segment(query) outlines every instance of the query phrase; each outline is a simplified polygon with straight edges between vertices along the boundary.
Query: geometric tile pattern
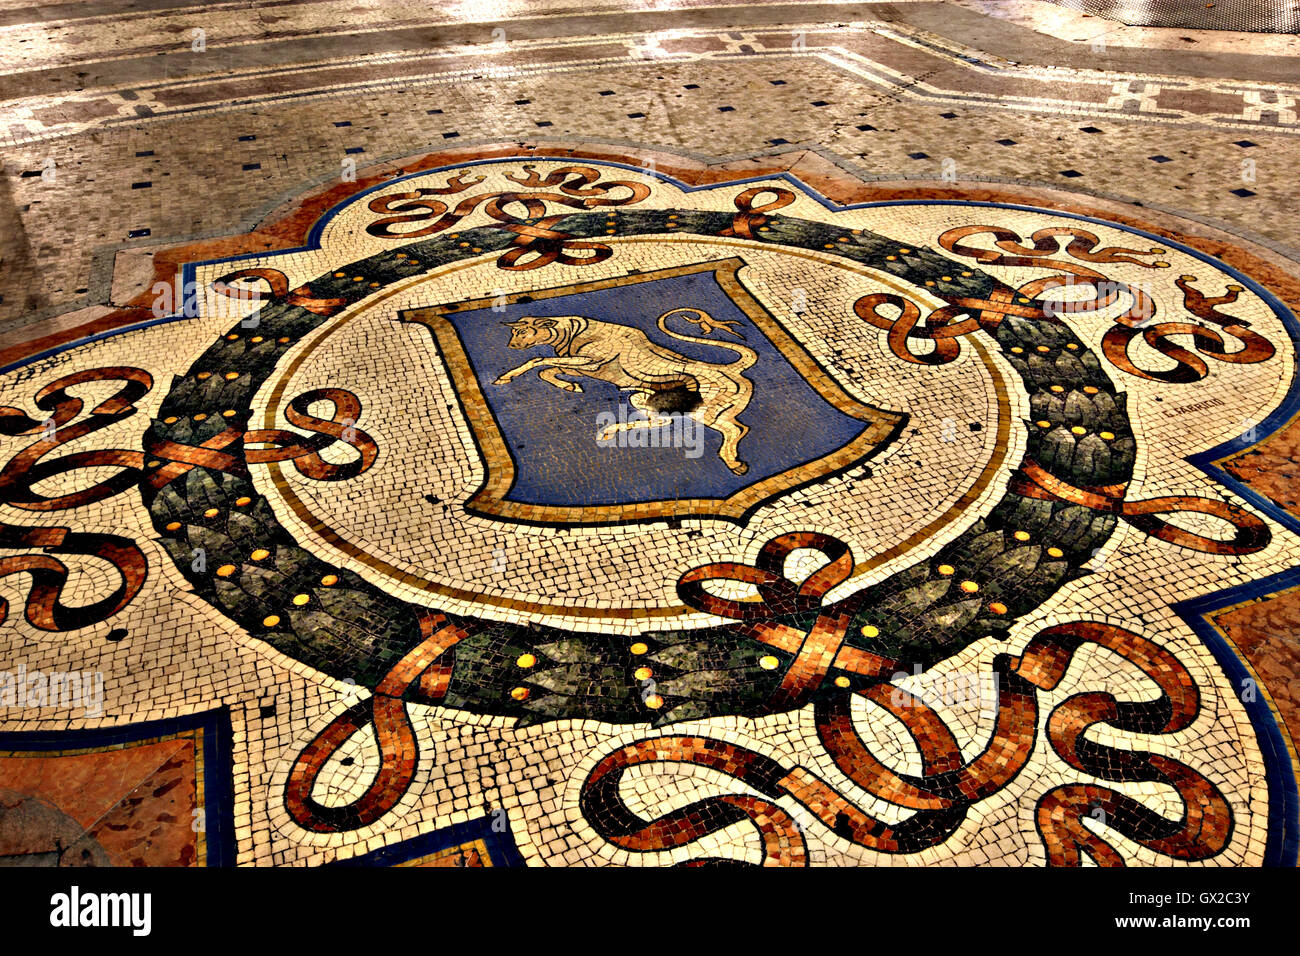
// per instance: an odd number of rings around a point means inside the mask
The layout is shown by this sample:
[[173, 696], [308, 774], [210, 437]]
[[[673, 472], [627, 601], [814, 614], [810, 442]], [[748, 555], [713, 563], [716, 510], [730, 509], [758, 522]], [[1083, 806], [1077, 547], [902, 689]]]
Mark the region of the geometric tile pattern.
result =
[[[84, 338], [39, 342], [0, 382], [5, 526], [6, 625], [37, 649], [23, 666], [44, 676], [104, 659], [103, 716], [50, 697], [64, 725], [92, 728], [230, 704], [237, 861], [391, 865], [632, 864], [1294, 864], [1297, 844], [1294, 755], [1282, 712], [1217, 615], [1295, 583], [1300, 523], [1217, 464], [1260, 444], [1293, 417], [1297, 287], [1280, 258], [1169, 217], [1142, 220], [1074, 196], [858, 182], [830, 163], [734, 171], [672, 156], [574, 144], [562, 151], [483, 147], [419, 158], [396, 175], [369, 173], [301, 200], [272, 251], [236, 237], [155, 256], [159, 287]], [[110, 793], [83, 806], [53, 783], [20, 788], [12, 855], [152, 860], [123, 834], [211, 803], [198, 795], [117, 821]], [[201, 773], [196, 755], [148, 723], [118, 755], [156, 801]], [[41, 762], [68, 761], [64, 781], [93, 777], [102, 753], [53, 737], [13, 749], [14, 780], [53, 780]], [[173, 835], [148, 851], [182, 863], [212, 857]], [[15, 729], [31, 732], [49, 718], [27, 710]]]
[[92, 730], [0, 734], [0, 854], [8, 865], [89, 866], [233, 866], [235, 841], [232, 812], [231, 745], [228, 713], [221, 708], [191, 716]]
[[[1271, 132], [1300, 133], [1300, 85], [1174, 76], [1126, 71], [1065, 70], [1019, 65], [901, 23], [856, 20], [853, 24], [813, 22], [737, 31], [682, 27], [653, 33], [616, 33], [550, 40], [522, 40], [506, 46], [486, 45], [382, 56], [343, 56], [316, 61], [287, 75], [278, 65], [240, 65], [215, 77], [163, 77], [126, 88], [29, 94], [0, 106], [0, 141], [15, 145], [48, 141], [86, 130], [162, 123], [178, 115], [251, 109], [294, 100], [353, 97], [400, 88], [443, 87], [467, 83], [490, 67], [524, 77], [571, 73], [595, 67], [726, 62], [737, 65], [773, 57], [821, 63], [854, 80], [908, 99], [943, 106], [982, 106], [1015, 112], [1062, 114], [1090, 118], [1141, 118], [1144, 122], [1210, 125], [1226, 129], [1263, 128]], [[271, 88], [257, 94], [264, 81]]]

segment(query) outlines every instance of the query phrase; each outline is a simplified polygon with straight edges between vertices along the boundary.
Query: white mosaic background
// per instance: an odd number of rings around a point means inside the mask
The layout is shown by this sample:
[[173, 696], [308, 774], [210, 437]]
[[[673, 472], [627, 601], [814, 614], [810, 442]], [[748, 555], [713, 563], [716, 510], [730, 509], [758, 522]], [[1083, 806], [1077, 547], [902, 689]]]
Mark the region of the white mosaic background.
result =
[[[908, 410], [921, 433], [874, 462], [875, 478], [854, 484], [832, 482], [765, 507], [745, 532], [722, 525], [689, 542], [664, 528], [546, 534], [418, 512], [430, 487], [430, 433], [448, 436], [431, 451], [447, 472], [439, 496], [460, 501], [477, 485], [477, 464], [466, 460], [464, 425], [442, 411], [450, 397], [425, 329], [394, 324], [395, 310], [527, 281], [487, 266], [456, 273], [455, 284], [421, 283], [373, 308], [361, 307], [321, 331], [322, 344], [289, 384], [286, 396], [324, 383], [353, 389], [364, 402], [363, 426], [389, 454], [345, 490], [288, 479], [316, 514], [425, 577], [477, 582], [504, 594], [556, 596], [530, 582], [554, 578], [554, 567], [530, 578], [531, 559], [547, 549], [583, 588], [569, 599], [578, 612], [592, 599], [656, 605], [682, 568], [720, 558], [748, 560], [767, 537], [790, 529], [790, 516], [846, 538], [861, 559], [938, 514], [991, 454], [994, 379], [967, 342], [962, 360], [938, 369], [905, 369], [847, 308], [857, 296], [880, 288], [868, 277], [757, 248], [741, 252], [757, 274], [745, 282], [815, 355], [837, 346], [862, 379], [839, 381], [861, 399]], [[604, 843], [580, 818], [576, 795], [587, 770], [619, 744], [658, 732], [568, 720], [516, 731], [505, 720], [412, 707], [422, 749], [420, 773], [402, 805], [368, 830], [329, 836], [305, 835], [290, 823], [280, 801], [288, 765], [307, 741], [359, 691], [320, 676], [253, 641], [189, 593], [153, 534], [135, 493], [125, 493], [57, 517], [59, 525], [135, 535], [149, 558], [150, 582], [129, 608], [110, 622], [57, 636], [34, 631], [20, 618], [25, 580], [0, 578], [0, 594], [12, 604], [4, 629], [5, 667], [105, 671], [105, 716], [93, 720], [75, 712], [4, 713], [6, 731], [131, 723], [230, 704], [235, 726], [235, 779], [240, 863], [318, 863], [372, 849], [503, 807], [525, 858], [534, 863], [663, 863], [705, 854], [757, 859], [759, 843], [746, 824], [669, 854], [628, 854]], [[1270, 521], [1272, 544], [1245, 558], [1216, 557], [1175, 548], [1120, 525], [1091, 576], [1068, 587], [1014, 629], [1009, 648], [984, 640], [944, 663], [938, 673], [985, 671], [994, 653], [1017, 650], [1044, 625], [1088, 617], [1131, 628], [1176, 653], [1201, 688], [1202, 711], [1193, 725], [1179, 734], [1141, 738], [1097, 727], [1091, 735], [1113, 745], [1171, 753], [1216, 783], [1232, 803], [1236, 823], [1231, 844], [1213, 865], [1259, 862], [1267, 809], [1263, 765], [1244, 709], [1200, 640], [1168, 610], [1169, 604], [1293, 567], [1300, 561], [1300, 541]], [[1141, 453], [1129, 499], [1182, 493], [1235, 500], [1183, 459], [1241, 433], [1245, 422], [1263, 420], [1284, 394], [1295, 364], [1288, 337], [1273, 313], [1249, 292], [1223, 310], [1245, 318], [1280, 350], [1267, 364], [1240, 366], [1211, 362], [1209, 378], [1195, 386], [1169, 386], [1113, 372], [1128, 398]], [[807, 831], [813, 863], [1043, 863], [1032, 810], [1051, 786], [1088, 779], [1059, 760], [1040, 733], [1031, 761], [1012, 783], [974, 808], [958, 832], [941, 846], [907, 857], [887, 857], [847, 844], [814, 822]], [[0, 380], [0, 402], [34, 412], [30, 397], [44, 382], [79, 369], [121, 364], [149, 368], [156, 382], [134, 416], [58, 451], [138, 446], [142, 430], [170, 384], [230, 321], [200, 318], [120, 335], [27, 367]], [[810, 768], [868, 811], [894, 820], [898, 811], [856, 790], [820, 749], [809, 709], [757, 720], [731, 718], [677, 725], [668, 732], [710, 734]], [[1069, 221], [1046, 213], [939, 206], [892, 207], [835, 214], [805, 195], [781, 213], [875, 229], [911, 245], [932, 245], [945, 228], [979, 219], [1027, 234]], [[738, 785], [707, 771], [656, 768], [626, 775], [623, 793], [632, 808], [650, 816]], [[1041, 720], [1063, 699], [1084, 689], [1109, 691], [1123, 700], [1149, 699], [1156, 688], [1108, 651], [1082, 651], [1058, 688], [1039, 694]], [[274, 264], [295, 284], [382, 247], [357, 233], [351, 211], [335, 218], [319, 251], [252, 260], [238, 265]], [[1114, 279], [1146, 284], [1164, 313], [1178, 313], [1177, 275], [1195, 274], [1208, 294], [1235, 280], [1170, 249], [1166, 271], [1114, 264], [1103, 268]], [[378, 762], [373, 742], [359, 735], [322, 776], [318, 797], [340, 803], [361, 792]], [[620, 242], [609, 267], [662, 266], [739, 253], [735, 246]], [[917, 770], [916, 752], [887, 713], [858, 701], [857, 728], [883, 758], [904, 772]], [[968, 756], [980, 751], [993, 723], [976, 710], [944, 713]], [[665, 189], [646, 203], [730, 209], [735, 186], [680, 195]], [[1154, 784], [1108, 784], [1167, 814], [1179, 813], [1172, 791]], [[104, 593], [109, 576], [86, 561], [69, 602], [85, 603]], [[484, 574], [483, 558], [500, 542], [520, 555], [500, 580]], [[782, 303], [795, 275], [809, 290], [809, 315], [799, 320]], [[959, 427], [954, 445], [941, 443], [935, 424], [947, 416], [986, 424], [978, 434]], [[1105, 837], [1132, 863], [1168, 863], [1108, 830]], [[1023, 404], [1012, 376], [1012, 462], [1020, 457]], [[1109, 324], [1104, 314], [1078, 320], [1078, 333], [1095, 349]], [[37, 486], [47, 495], [104, 477], [82, 471]], [[968, 524], [963, 518], [899, 562], [910, 565]], [[986, 270], [1016, 286], [1048, 271], [990, 266]], [[1144, 246], [1119, 229], [1088, 224], [1106, 245]], [[545, 285], [599, 277], [595, 270], [548, 269]], [[639, 558], [627, 577], [600, 573], [612, 560], [633, 553]], [[42, 524], [33, 513], [2, 507], [3, 520], [20, 525]], [[841, 587], [856, 589], [898, 568], [895, 561]], [[73, 390], [89, 404], [112, 393], [107, 384]], [[1003, 473], [967, 517], [972, 520], [1006, 481]], [[0, 454], [9, 457], [29, 440], [0, 437]], [[1169, 415], [1210, 395], [1222, 404]], [[109, 627], [128, 628], [126, 641], [105, 643]], [[273, 702], [276, 716], [260, 718], [259, 707]]]

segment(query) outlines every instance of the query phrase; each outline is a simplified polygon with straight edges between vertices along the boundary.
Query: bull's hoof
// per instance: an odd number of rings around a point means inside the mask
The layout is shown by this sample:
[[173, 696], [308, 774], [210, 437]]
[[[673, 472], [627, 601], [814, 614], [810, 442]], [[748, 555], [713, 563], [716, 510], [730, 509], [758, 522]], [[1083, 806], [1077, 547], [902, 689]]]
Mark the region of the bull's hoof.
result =
[[504, 385], [508, 384], [511, 379], [508, 375], [502, 375], [494, 380], [492, 384], [497, 385]]
[[582, 386], [576, 383], [562, 381], [558, 383], [560, 388], [570, 392], [581, 393], [583, 390]]
[[738, 462], [728, 466], [732, 472], [738, 475], [743, 475], [747, 473], [749, 469], [748, 463], [743, 462]]

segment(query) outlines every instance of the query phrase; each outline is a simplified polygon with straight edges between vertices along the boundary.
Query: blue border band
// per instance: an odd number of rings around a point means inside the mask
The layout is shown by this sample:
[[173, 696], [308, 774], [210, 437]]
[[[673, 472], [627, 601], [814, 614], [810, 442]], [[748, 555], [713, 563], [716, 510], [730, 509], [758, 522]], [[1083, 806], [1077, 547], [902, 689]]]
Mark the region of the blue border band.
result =
[[509, 827], [508, 817], [503, 812], [500, 818], [507, 822], [503, 831], [494, 830], [491, 815], [446, 827], [376, 850], [326, 865], [340, 867], [391, 867], [437, 852], [478, 840], [482, 840], [487, 849], [490, 861], [494, 867], [524, 867], [526, 863], [517, 848]]
[[[1284, 733], [1267, 702], [1265, 689], [1254, 687], [1253, 700], [1247, 701], [1245, 705], [1264, 757], [1269, 795], [1268, 835], [1263, 866], [1295, 866], [1300, 855], [1300, 803], [1291, 755]], [[1300, 568], [1293, 568], [1273, 576], [1249, 582], [1230, 589], [1175, 604], [1171, 607], [1196, 633], [1208, 647], [1232, 684], [1241, 692], [1255, 684], [1256, 679], [1244, 662], [1240, 653], [1208, 617], [1223, 608], [1262, 598], [1300, 586]]]
[[[198, 266], [258, 258], [265, 259], [319, 249], [323, 232], [333, 218], [365, 196], [408, 180], [477, 166], [527, 162], [559, 162], [616, 168], [654, 177], [687, 193], [781, 180], [833, 212], [894, 206], [940, 205], [1017, 210], [1076, 220], [1123, 231], [1177, 250], [1232, 276], [1266, 303], [1279, 318], [1292, 341], [1295, 354], [1300, 354], [1300, 322], [1274, 295], [1249, 276], [1208, 255], [1169, 238], [1116, 222], [1064, 211], [1022, 204], [940, 199], [898, 200], [839, 205], [786, 171], [718, 183], [690, 185], [668, 175], [626, 163], [572, 156], [523, 155], [491, 158], [430, 168], [378, 183], [344, 199], [321, 215], [310, 229], [304, 245], [288, 249], [185, 263], [182, 268], [183, 289], [194, 284]], [[1244, 703], [1256, 732], [1265, 758], [1269, 792], [1269, 831], [1265, 854], [1266, 864], [1295, 866], [1300, 859], [1300, 821], [1296, 818], [1300, 802], [1294, 768], [1283, 734], [1266, 700], [1258, 693], [1254, 701]], [[1300, 412], [1300, 381], [1294, 374], [1286, 397], [1251, 436], [1249, 432], [1186, 460], [1289, 531], [1300, 534], [1300, 520], [1216, 465], [1215, 461], [1264, 441]], [[1300, 568], [1174, 605], [1174, 609], [1204, 641], [1231, 680], [1238, 684], [1250, 675], [1235, 649], [1203, 615], [1250, 598], [1260, 598], [1292, 586], [1292, 576], [1300, 580]], [[175, 314], [73, 341], [1, 368], [0, 375], [53, 355], [115, 335], [190, 317]]]
[[37, 731], [0, 733], [0, 750], [33, 751], [37, 752], [86, 749], [104, 749], [198, 729], [203, 730], [203, 750], [201, 767], [204, 789], [204, 818], [208, 867], [234, 866], [236, 854], [232, 768], [233, 743], [229, 708], [223, 707], [178, 717], [106, 727], [60, 731]]

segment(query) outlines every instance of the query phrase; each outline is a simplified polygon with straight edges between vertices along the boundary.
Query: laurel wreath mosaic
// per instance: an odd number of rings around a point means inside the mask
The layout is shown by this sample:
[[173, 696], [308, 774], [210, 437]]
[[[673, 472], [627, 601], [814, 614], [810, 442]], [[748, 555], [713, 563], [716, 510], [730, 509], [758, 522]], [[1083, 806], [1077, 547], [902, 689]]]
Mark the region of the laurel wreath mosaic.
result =
[[[1295, 368], [1294, 318], [1266, 282], [1179, 240], [1077, 209], [934, 196], [842, 205], [787, 172], [683, 178], [642, 161], [489, 153], [362, 185], [317, 218], [301, 245], [269, 253], [237, 246], [182, 262], [161, 317], [18, 364], [1, 379], [0, 624], [35, 650], [33, 666], [105, 671], [104, 715], [114, 726], [160, 722], [124, 741], [53, 742], [39, 719], [6, 726], [5, 759], [104, 761], [166, 745], [182, 777], [210, 781], [179, 808], [213, 822], [172, 853], [197, 862], [565, 864], [1295, 863], [1293, 759], [1268, 698], [1238, 654], [1187, 610], [1195, 601], [1288, 572], [1300, 553], [1294, 525], [1195, 461], [1285, 415]], [[61, 716], [62, 730], [105, 726], [73, 708]], [[86, 853], [123, 854], [106, 836]]]

